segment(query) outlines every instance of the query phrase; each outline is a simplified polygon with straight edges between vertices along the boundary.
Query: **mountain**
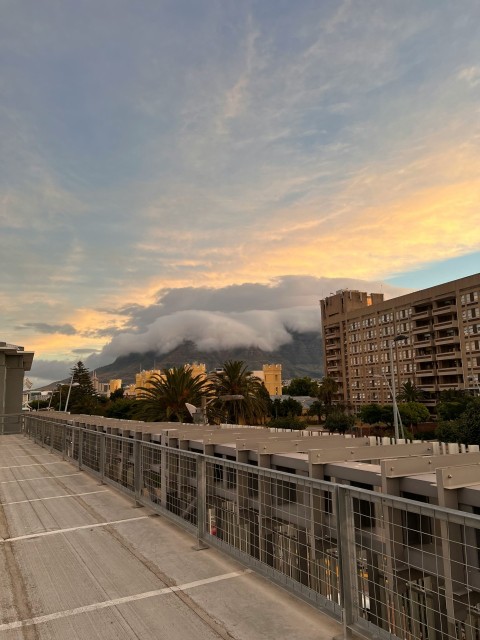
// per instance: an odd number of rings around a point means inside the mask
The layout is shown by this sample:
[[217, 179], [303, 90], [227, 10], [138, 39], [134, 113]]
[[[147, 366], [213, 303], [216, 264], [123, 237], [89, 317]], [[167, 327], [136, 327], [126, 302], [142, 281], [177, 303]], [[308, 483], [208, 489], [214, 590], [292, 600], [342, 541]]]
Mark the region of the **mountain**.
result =
[[121, 378], [124, 385], [134, 383], [136, 374], [143, 369], [163, 369], [194, 362], [205, 363], [208, 372], [220, 366], [227, 360], [243, 360], [251, 370], [261, 370], [263, 364], [282, 364], [282, 376], [284, 380], [296, 377], [309, 376], [316, 379], [323, 375], [322, 344], [320, 334], [316, 332], [292, 333], [292, 342], [284, 345], [274, 351], [264, 351], [255, 347], [249, 347], [208, 351], [199, 350], [193, 342], [187, 340], [168, 353], [164, 354], [156, 354], [152, 352], [142, 353], [132, 353], [126, 356], [118, 357], [112, 364], [96, 369], [96, 373], [99, 380], [105, 382], [114, 378]]

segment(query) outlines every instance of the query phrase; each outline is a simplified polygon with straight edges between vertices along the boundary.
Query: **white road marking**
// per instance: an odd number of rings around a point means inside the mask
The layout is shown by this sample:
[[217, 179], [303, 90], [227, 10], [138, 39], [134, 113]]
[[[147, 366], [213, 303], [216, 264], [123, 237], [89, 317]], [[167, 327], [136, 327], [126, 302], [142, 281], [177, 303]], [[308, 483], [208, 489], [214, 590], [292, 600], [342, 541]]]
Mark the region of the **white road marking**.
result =
[[107, 489], [103, 489], [105, 490], [100, 490], [82, 493], [72, 494], [67, 494], [55, 496], [40, 498], [28, 499], [20, 501], [10, 502], [4, 503], [0, 503], [1, 506], [5, 506], [21, 504], [34, 502], [39, 501], [50, 500], [64, 498], [71, 498], [73, 497], [89, 495], [101, 493], [110, 491]]
[[137, 517], [114, 521], [110, 521], [67, 528], [41, 532], [8, 538], [0, 539], [0, 543], [5, 542], [13, 542], [23, 540], [33, 539], [46, 536], [70, 532], [85, 529], [102, 527], [110, 525], [130, 522], [148, 518], [150, 516], [141, 516]]
[[51, 476], [45, 476], [29, 478], [25, 478], [5, 481], [0, 481], [0, 484], [6, 484], [11, 483], [24, 482], [42, 480], [50, 480], [58, 478], [62, 478], [80, 475], [83, 475], [79, 472], [75, 473], [61, 475]]
[[0, 625], [0, 631], [17, 629], [23, 627], [35, 625], [76, 615], [86, 613], [150, 598], [186, 590], [212, 583], [243, 576], [253, 571], [247, 569], [220, 575], [176, 586], [163, 588], [155, 590], [118, 598], [58, 612], [23, 620]]
[[4, 466], [0, 467], [0, 470], [3, 469], [21, 468], [35, 466], [44, 466], [56, 464], [62, 464], [65, 462], [63, 461], [59, 461], [57, 462], [37, 463], [22, 465]]

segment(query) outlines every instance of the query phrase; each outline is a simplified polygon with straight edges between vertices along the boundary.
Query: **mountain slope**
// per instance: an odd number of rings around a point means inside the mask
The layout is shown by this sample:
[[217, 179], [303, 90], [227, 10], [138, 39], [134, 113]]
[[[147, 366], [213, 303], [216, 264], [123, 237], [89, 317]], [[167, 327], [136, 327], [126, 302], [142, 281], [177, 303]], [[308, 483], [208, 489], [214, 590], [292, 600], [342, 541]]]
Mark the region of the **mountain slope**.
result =
[[269, 352], [253, 347], [206, 351], [199, 350], [193, 342], [186, 341], [167, 354], [156, 354], [152, 352], [142, 353], [133, 353], [118, 358], [111, 364], [97, 369], [96, 373], [100, 381], [107, 381], [113, 378], [121, 378], [124, 385], [135, 382], [135, 374], [144, 369], [163, 369], [195, 362], [205, 363], [208, 372], [220, 366], [227, 360], [232, 359], [245, 361], [251, 370], [261, 370], [263, 363], [282, 364], [282, 379], [307, 376], [316, 378], [323, 376], [322, 345], [320, 334], [316, 332], [292, 333], [292, 342], [281, 346], [278, 350]]

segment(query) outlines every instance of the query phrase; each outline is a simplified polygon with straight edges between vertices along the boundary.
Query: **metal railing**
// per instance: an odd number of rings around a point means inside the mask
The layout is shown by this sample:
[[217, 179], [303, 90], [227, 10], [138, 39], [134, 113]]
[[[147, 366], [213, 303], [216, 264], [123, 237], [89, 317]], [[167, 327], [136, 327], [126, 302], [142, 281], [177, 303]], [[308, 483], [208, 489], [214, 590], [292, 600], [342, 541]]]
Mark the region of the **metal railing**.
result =
[[38, 444], [60, 454], [86, 471], [129, 495], [135, 501], [171, 518], [197, 536], [199, 549], [208, 544], [221, 549], [344, 623], [345, 633], [351, 629], [368, 638], [414, 640], [480, 640], [480, 573], [479, 568], [480, 516], [407, 499], [190, 452], [132, 438], [114, 435], [36, 416], [25, 415], [25, 434]]

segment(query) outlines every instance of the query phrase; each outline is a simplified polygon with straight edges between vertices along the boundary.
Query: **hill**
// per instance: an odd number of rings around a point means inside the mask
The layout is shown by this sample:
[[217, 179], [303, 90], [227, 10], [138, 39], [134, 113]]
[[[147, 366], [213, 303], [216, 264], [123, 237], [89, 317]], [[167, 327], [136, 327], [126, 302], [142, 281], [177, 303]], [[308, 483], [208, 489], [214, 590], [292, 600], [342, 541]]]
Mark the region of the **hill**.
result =
[[278, 350], [267, 352], [255, 347], [250, 347], [209, 351], [200, 351], [192, 341], [186, 341], [167, 354], [157, 354], [153, 352], [141, 353], [132, 353], [126, 356], [118, 357], [112, 364], [96, 369], [96, 373], [100, 381], [107, 381], [114, 378], [121, 378], [124, 385], [135, 382], [135, 374], [144, 369], [163, 369], [195, 362], [205, 363], [208, 372], [221, 366], [225, 361], [231, 359], [245, 361], [251, 370], [261, 370], [263, 364], [271, 363], [282, 364], [282, 379], [307, 376], [317, 378], [323, 376], [322, 345], [320, 334], [316, 332], [292, 333], [292, 342], [281, 346]]

